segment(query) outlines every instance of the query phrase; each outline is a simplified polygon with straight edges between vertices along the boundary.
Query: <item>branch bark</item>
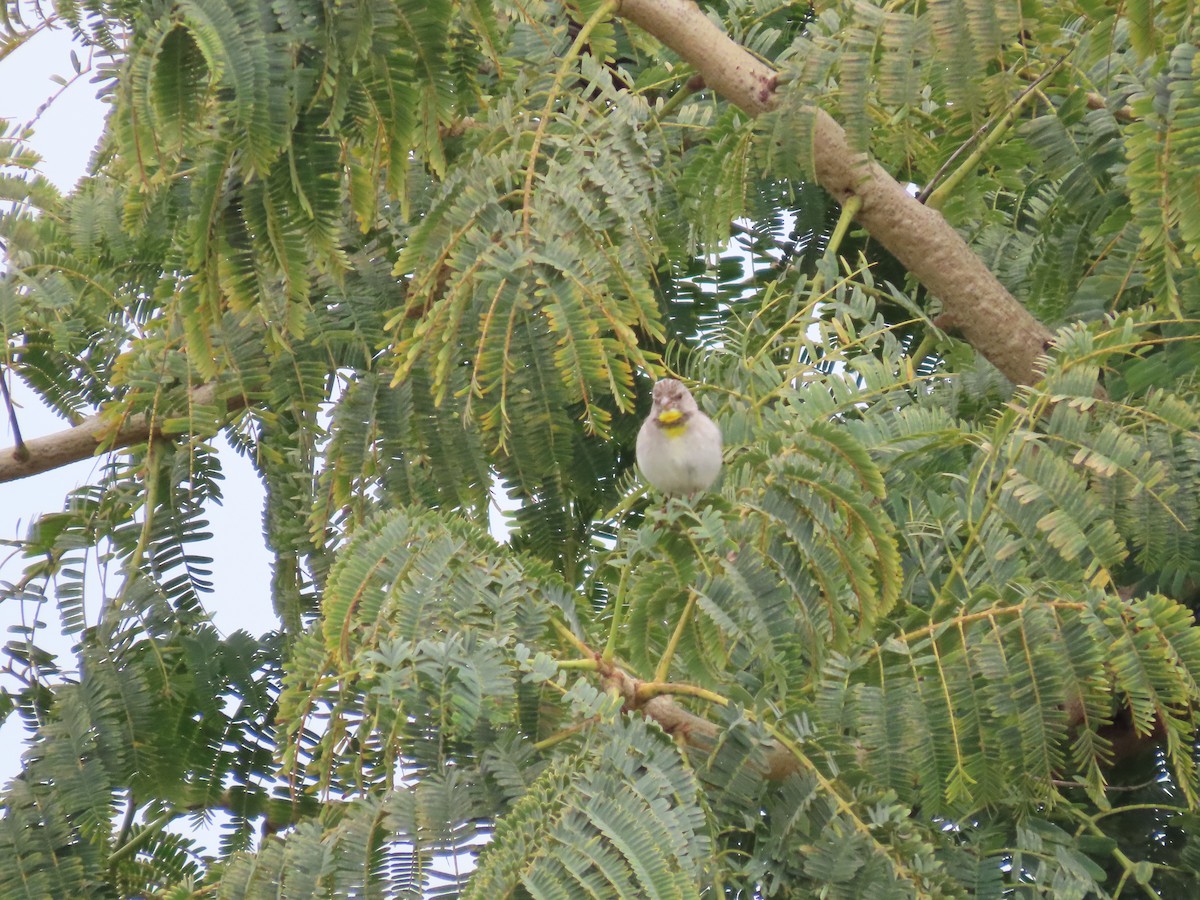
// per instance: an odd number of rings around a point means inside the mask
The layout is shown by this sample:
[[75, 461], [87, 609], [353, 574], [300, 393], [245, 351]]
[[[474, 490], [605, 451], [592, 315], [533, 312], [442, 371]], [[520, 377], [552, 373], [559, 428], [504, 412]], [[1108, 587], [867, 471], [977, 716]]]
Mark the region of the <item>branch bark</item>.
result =
[[[917, 201], [904, 187], [864, 154], [853, 152], [843, 128], [825, 112], [813, 109], [813, 152], [816, 180], [842, 205], [855, 195], [863, 202], [856, 220], [943, 303], [945, 316], [960, 330], [963, 337], [1015, 384], [1031, 384], [1039, 377], [1038, 360], [1052, 341], [1052, 333], [1015, 300], [941, 214]], [[778, 105], [777, 72], [727, 36], [692, 0], [621, 0], [617, 13], [659, 39], [697, 69], [705, 83], [750, 115], [766, 113]]]
[[[0, 483], [5, 483], [45, 472], [94, 456], [100, 450], [115, 450], [146, 442], [153, 436], [166, 436], [180, 432], [159, 427], [144, 413], [133, 414], [117, 427], [101, 413], [90, 417], [75, 426], [56, 433], [27, 441], [19, 447], [11, 447], [0, 451]], [[190, 390], [189, 405], [212, 405], [217, 399], [216, 383], [209, 383]], [[245, 398], [235, 397], [226, 401], [227, 412], [245, 407]]]
[[[617, 667], [611, 667], [602, 673], [605, 685], [620, 694], [627, 710], [636, 711], [659, 724], [665, 732], [692, 748], [705, 753], [714, 751], [722, 736], [721, 727], [705, 718], [692, 713], [682, 707], [669, 695], [661, 694], [645, 700], [638, 696], [640, 681]], [[756, 769], [759, 775], [770, 781], [780, 781], [801, 770], [801, 762], [779, 743], [773, 741], [763, 747]]]
[[[845, 131], [826, 112], [814, 110], [814, 157], [817, 181], [842, 204], [856, 196], [862, 200], [857, 220], [945, 305], [942, 321], [953, 323], [963, 337], [1014, 383], [1028, 384], [1038, 379], [1038, 359], [1053, 337], [1002, 285], [938, 212], [918, 202], [905, 188], [864, 154], [852, 152]], [[691, 0], [619, 0], [618, 13], [657, 38], [698, 69], [704, 83], [753, 116], [769, 111], [778, 104], [777, 73], [722, 32]], [[0, 450], [0, 483], [35, 475], [94, 455], [101, 446], [117, 449], [149, 440], [152, 426], [145, 416], [135, 415], [113, 433], [111, 425], [99, 415], [63, 432], [30, 441], [22, 447]], [[215, 387], [208, 385], [195, 389], [194, 402], [213, 402]]]

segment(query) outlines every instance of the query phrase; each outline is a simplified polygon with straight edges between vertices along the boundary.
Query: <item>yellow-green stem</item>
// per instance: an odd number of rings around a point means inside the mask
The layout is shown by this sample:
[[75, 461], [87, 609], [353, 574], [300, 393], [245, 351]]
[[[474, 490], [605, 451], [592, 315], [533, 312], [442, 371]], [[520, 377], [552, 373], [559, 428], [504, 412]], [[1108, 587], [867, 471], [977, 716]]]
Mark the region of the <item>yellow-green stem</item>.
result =
[[[1066, 60], [1064, 56], [1026, 89], [1000, 118], [984, 132], [973, 151], [969, 153], [941, 183], [924, 198], [925, 205], [939, 210], [948, 197], [970, 172], [974, 171], [985, 154], [1004, 135], [1009, 131], [1018, 115], [1032, 98], [1037, 96], [1041, 84], [1058, 70]], [[934, 176], [933, 182], [936, 182], [941, 172]]]
[[566, 669], [597, 670], [599, 666], [598, 660], [592, 658], [586, 659], [574, 659], [557, 661], [556, 665], [560, 669]]
[[109, 855], [107, 862], [110, 867], [124, 858], [134, 853], [149, 840], [158, 836], [159, 832], [178, 816], [177, 812], [172, 808], [144, 825], [141, 831]]
[[533, 744], [534, 750], [543, 751], [573, 736], [593, 722], [592, 718], [584, 721], [576, 723], [544, 739]]
[[[825, 252], [825, 257], [836, 259], [841, 244], [855, 218], [861, 209], [863, 200], [857, 195], [852, 195], [841, 208], [838, 220], [828, 242]], [[823, 271], [818, 271], [810, 283], [809, 288], [810, 295], [819, 294], [823, 289]]]
[[836, 256], [840, 249], [840, 245], [848, 232], [849, 228], [862, 206], [861, 196], [855, 195], [848, 199], [842, 208], [834, 230], [831, 235], [826, 250], [826, 254]]
[[593, 651], [581, 640], [564, 624], [554, 617], [551, 620], [552, 625], [558, 634], [585, 656], [593, 656]]
[[626, 581], [631, 565], [627, 565], [623, 570], [619, 580], [616, 593], [612, 600], [613, 607], [609, 635], [601, 657], [606, 665], [612, 663], [615, 653], [615, 647], [622, 619]]
[[138, 541], [127, 563], [127, 581], [132, 581], [141, 562], [149, 542], [157, 499], [158, 475], [158, 453], [153, 435], [147, 444], [144, 472], [146, 491], [144, 506], [144, 518]]
[[522, 227], [528, 233], [529, 226], [533, 181], [541, 145], [553, 111], [555, 101], [569, 72], [587, 44], [594, 29], [602, 22], [612, 17], [620, 4], [614, 0], [607, 0], [598, 6], [593, 14], [581, 28], [568, 51], [561, 61], [552, 83], [548, 90], [546, 103], [532, 141], [523, 190], [524, 198], [523, 202]]
[[[1076, 817], [1087, 830], [1097, 836], [1104, 838], [1109, 837], [1095, 822], [1092, 818], [1081, 811], [1068, 809], [1068, 812]], [[1110, 852], [1112, 857], [1121, 865], [1126, 875], [1134, 875], [1137, 864], [1131, 859], [1118, 847], [1114, 847]], [[1134, 881], [1139, 884], [1146, 897], [1158, 900], [1159, 894], [1148, 884], [1141, 883], [1135, 876]]]
[[[800, 750], [800, 746], [783, 734], [778, 727], [760, 718], [759, 724], [786, 750], [790, 753], [832, 799], [837, 809], [869, 840], [878, 841], [872, 833], [870, 827], [858, 814], [838, 790], [834, 782], [827, 778], [810, 758]], [[889, 855], [888, 860], [896, 876], [901, 880], [908, 880], [910, 874], [905, 863]]]
[[680, 105], [690, 96], [697, 92], [697, 88], [693, 87], [694, 78], [688, 78], [673, 95], [666, 100], [656, 113], [656, 117], [660, 122], [673, 114]]
[[729, 705], [729, 699], [708, 689], [685, 683], [656, 682], [644, 682], [637, 687], [636, 694], [638, 700], [644, 701], [663, 694], [694, 696], [724, 707]]
[[697, 595], [695, 591], [691, 591], [675, 628], [654, 673], [654, 682], [665, 682], [668, 677], [671, 663], [685, 628], [690, 619], [697, 600]]

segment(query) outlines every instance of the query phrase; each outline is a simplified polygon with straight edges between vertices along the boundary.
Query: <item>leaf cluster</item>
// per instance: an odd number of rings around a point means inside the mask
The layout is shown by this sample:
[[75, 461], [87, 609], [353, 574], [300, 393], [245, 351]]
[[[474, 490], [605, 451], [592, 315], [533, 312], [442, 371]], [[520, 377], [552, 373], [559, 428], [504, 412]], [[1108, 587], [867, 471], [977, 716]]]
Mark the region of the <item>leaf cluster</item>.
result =
[[[86, 2], [58, 9], [92, 46], [112, 116], [90, 176], [65, 198], [37, 180], [21, 132], [3, 135], [5, 365], [70, 422], [102, 409], [105, 441], [137, 414], [154, 424], [154, 439], [120, 457], [19, 542], [23, 572], [0, 596], [27, 613], [8, 645], [0, 711], [31, 730], [24, 766], [0, 799], [2, 896], [649, 896], [1107, 896], [1139, 888], [1182, 896], [1199, 873], [1195, 734], [1200, 656], [1191, 595], [1200, 579], [1200, 453], [1196, 369], [1192, 34], [1188, 4], [830, 3], [815, 12], [756, 2], [729, 2], [712, 13], [755, 53], [788, 65], [778, 111], [753, 123], [692, 80], [690, 68], [592, 3], [577, 7], [373, 0]], [[1018, 297], [1061, 330], [1041, 384], [1014, 390], [932, 325], [933, 306], [864, 235], [833, 237], [837, 210], [805, 184], [811, 103], [834, 110], [863, 147], [943, 210]], [[252, 460], [264, 483], [278, 633], [220, 635], [208, 620], [205, 504], [222, 496], [217, 434]], [[634, 488], [631, 451], [651, 380], [682, 373], [725, 432], [726, 466], [717, 492], [664, 502]], [[485, 531], [490, 505], [502, 491], [515, 506], [505, 544]], [[38, 635], [52, 613], [75, 647], [56, 655]], [[225, 821], [216, 850], [180, 825]], [[1130, 742], [1157, 753], [1129, 760]]]

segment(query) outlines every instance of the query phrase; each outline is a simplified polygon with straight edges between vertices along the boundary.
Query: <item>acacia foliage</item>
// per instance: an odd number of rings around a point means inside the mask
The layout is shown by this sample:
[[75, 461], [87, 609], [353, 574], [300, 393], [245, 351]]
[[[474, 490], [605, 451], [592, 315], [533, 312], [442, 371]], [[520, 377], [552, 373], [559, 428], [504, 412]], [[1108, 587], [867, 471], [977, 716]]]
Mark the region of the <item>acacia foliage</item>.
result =
[[[1200, 640], [1187, 599], [1199, 576], [1196, 291], [1195, 45], [1190, 4], [831, 3], [810, 10], [730, 2], [711, 11], [741, 43], [785, 70], [776, 111], [753, 122], [692, 81], [689, 67], [599, 5], [186, 0], [172, 4], [62, 3], [58, 11], [94, 49], [97, 78], [114, 107], [90, 175], [64, 197], [36, 178], [20, 132], [5, 134], [7, 272], [0, 286], [7, 366], [65, 416], [146, 414], [172, 435], [122, 455], [32, 530], [5, 601], [53, 611], [74, 652], [49, 654], [31, 627], [11, 640], [3, 710], [31, 728], [22, 774], [2, 794], [0, 893], [6, 896], [700, 896], [1106, 895], [1143, 889], [1181, 896], [1200, 870], [1194, 737]], [[832, 228], [837, 212], [804, 182], [811, 103], [824, 104], [887, 169], [923, 188], [1017, 297], [1062, 332], [1041, 384], [1014, 389], [930, 323], [937, 304], [868, 241]], [[221, 635], [206, 618], [205, 502], [221, 497], [217, 433], [253, 459], [265, 483], [278, 633]], [[728, 459], [719, 491], [687, 503], [639, 496], [630, 469], [632, 440], [654, 372], [683, 372], [725, 432]], [[670, 697], [709, 724], [673, 741], [657, 725], [652, 697]], [[519, 502], [505, 544], [484, 531], [496, 482]], [[84, 606], [83, 572], [94, 554], [112, 575], [100, 613]], [[219, 810], [228, 817], [215, 849], [178, 824]], [[1158, 749], [1114, 770], [1130, 736]], [[720, 257], [736, 219], [744, 252]], [[632, 704], [615, 690], [633, 677], [645, 683]]]

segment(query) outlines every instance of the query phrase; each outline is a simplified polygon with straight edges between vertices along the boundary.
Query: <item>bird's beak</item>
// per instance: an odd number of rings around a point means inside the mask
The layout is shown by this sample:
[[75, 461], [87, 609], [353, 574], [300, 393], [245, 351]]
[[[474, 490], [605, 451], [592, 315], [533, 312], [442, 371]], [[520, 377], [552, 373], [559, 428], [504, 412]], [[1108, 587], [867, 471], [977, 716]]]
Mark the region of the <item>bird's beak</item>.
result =
[[683, 414], [679, 409], [669, 409], [659, 413], [658, 420], [661, 424], [668, 425], [673, 424], [682, 418]]

